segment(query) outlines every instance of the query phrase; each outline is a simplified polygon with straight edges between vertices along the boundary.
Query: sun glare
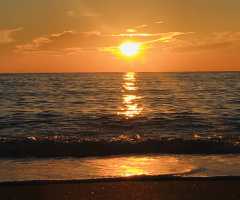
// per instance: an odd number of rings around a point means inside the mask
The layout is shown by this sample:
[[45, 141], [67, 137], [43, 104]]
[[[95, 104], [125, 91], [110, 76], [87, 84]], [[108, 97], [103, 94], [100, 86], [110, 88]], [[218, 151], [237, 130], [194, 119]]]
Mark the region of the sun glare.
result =
[[136, 55], [139, 49], [139, 45], [140, 44], [131, 42], [127, 42], [123, 44], [119, 47], [122, 53], [123, 54], [127, 56], [131, 56]]

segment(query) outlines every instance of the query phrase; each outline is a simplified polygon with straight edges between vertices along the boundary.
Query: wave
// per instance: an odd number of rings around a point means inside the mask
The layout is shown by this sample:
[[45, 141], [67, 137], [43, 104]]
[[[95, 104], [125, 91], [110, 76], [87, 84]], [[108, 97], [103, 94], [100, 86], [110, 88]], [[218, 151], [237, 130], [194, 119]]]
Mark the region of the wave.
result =
[[159, 154], [163, 153], [176, 154], [240, 154], [240, 137], [224, 137], [217, 136], [205, 138], [196, 135], [194, 138], [166, 138], [162, 137], [158, 138], [141, 138], [138, 134], [134, 137], [128, 137], [123, 135], [117, 138], [95, 139], [86, 138], [70, 137], [59, 136], [42, 138], [29, 137], [27, 138], [11, 138], [13, 139], [0, 138], [0, 158], [11, 158], [34, 157], [41, 158], [64, 157], [76, 157], [107, 156], [113, 155], [136, 154], [142, 154], [153, 153]]

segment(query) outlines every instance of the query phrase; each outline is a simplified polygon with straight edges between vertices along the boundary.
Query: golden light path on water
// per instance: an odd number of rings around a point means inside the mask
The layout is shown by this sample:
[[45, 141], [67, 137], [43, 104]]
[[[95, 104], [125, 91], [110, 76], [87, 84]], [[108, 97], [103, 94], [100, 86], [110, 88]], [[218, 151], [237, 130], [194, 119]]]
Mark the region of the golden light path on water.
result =
[[128, 72], [122, 76], [124, 81], [122, 84], [123, 88], [122, 92], [123, 92], [122, 98], [123, 100], [122, 102], [124, 106], [117, 114], [120, 115], [124, 115], [126, 119], [131, 118], [135, 116], [140, 114], [142, 112], [143, 108], [140, 108], [138, 105], [138, 99], [141, 99], [141, 97], [134, 94], [134, 90], [135, 91], [138, 89], [135, 83], [136, 81], [136, 76], [134, 72]]

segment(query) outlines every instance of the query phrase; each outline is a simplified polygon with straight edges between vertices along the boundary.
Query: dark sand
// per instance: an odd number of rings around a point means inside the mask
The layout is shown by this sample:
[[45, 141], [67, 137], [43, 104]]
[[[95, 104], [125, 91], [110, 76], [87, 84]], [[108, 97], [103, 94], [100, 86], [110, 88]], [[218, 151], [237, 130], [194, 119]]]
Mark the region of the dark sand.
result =
[[230, 179], [222, 179], [198, 179], [164, 180], [142, 180], [134, 179], [91, 181], [61, 181], [31, 182], [9, 183], [0, 183], [0, 199], [3, 200], [40, 200], [38, 199], [54, 200], [90, 199], [105, 200], [112, 199], [121, 199], [125, 200], [129, 199], [133, 200], [140, 199], [163, 199], [167, 200], [169, 199], [192, 200], [227, 200], [229, 199], [240, 200], [240, 178]]

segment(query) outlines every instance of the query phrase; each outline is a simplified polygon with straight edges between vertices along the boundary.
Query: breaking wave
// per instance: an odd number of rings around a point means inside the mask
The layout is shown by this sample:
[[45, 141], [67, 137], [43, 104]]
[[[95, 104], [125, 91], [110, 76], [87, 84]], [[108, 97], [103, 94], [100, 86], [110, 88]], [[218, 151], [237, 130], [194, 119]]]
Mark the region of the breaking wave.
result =
[[66, 137], [60, 136], [40, 138], [31, 137], [25, 138], [11, 138], [13, 139], [0, 138], [0, 158], [8, 158], [12, 157], [16, 158], [27, 157], [47, 158], [58, 157], [78, 157], [103, 156], [133, 154], [161, 153], [178, 154], [223, 154], [240, 153], [240, 137], [212, 137], [204, 138], [197, 136], [190, 138], [166, 138], [162, 137], [156, 138], [141, 138], [138, 134], [134, 137], [128, 137], [123, 135], [116, 138], [96, 139], [72, 137]]

